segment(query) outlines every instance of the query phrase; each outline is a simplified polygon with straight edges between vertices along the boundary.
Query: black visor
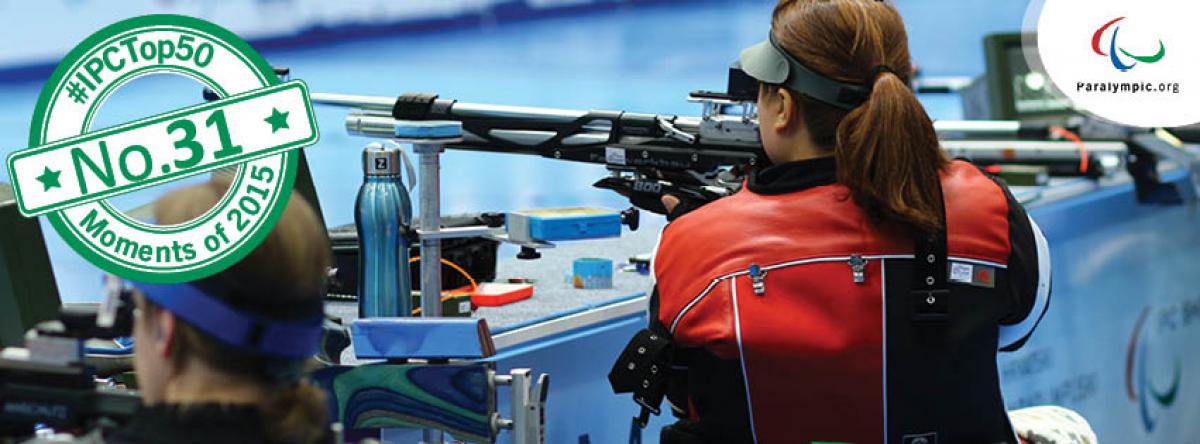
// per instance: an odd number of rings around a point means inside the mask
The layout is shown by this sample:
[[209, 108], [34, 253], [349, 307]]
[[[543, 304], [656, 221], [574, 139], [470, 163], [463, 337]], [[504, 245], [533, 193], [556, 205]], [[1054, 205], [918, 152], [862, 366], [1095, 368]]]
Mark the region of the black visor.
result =
[[805, 95], [822, 102], [846, 110], [853, 109], [866, 101], [870, 93], [868, 89], [861, 85], [844, 83], [827, 78], [807, 68], [780, 47], [772, 36], [767, 40], [745, 49], [741, 52], [739, 61], [735, 66], [750, 76], [762, 82], [786, 87], [791, 90]]

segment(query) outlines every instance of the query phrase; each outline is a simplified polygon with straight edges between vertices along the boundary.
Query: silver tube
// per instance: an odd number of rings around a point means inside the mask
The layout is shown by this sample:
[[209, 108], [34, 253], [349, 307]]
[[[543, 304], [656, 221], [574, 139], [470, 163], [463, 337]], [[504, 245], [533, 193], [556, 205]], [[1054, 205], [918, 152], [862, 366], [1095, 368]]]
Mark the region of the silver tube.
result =
[[456, 117], [466, 118], [479, 117], [525, 119], [536, 119], [555, 123], [570, 122], [585, 116], [587, 111], [548, 108], [513, 106], [497, 105], [457, 102], [453, 105], [451, 113]]
[[390, 116], [382, 116], [370, 114], [356, 113], [350, 113], [346, 118], [346, 129], [349, 134], [353, 136], [362, 136], [376, 138], [395, 138], [395, 122], [397, 121]]
[[[542, 143], [551, 138], [556, 134], [546, 131], [514, 130], [491, 130], [490, 136], [514, 143], [526, 145], [534, 145]], [[595, 132], [584, 132], [579, 134], [568, 136], [561, 141], [561, 145], [565, 147], [603, 143], [609, 139], [607, 133]], [[470, 133], [464, 140], [471, 143], [484, 143], [484, 141]]]
[[390, 113], [396, 101], [394, 97], [367, 96], [323, 93], [311, 93], [310, 97], [313, 102], [318, 104], [367, 110], [386, 111]]
[[934, 129], [939, 133], [984, 133], [1002, 135], [1015, 135], [1021, 128], [1020, 122], [1016, 121], [934, 121]]
[[[1012, 140], [1000, 141], [978, 140], [945, 140], [940, 142], [944, 149], [951, 152], [994, 152], [998, 155], [1005, 151], [1009, 151], [1021, 156], [1025, 156], [1033, 154], [1050, 154], [1055, 153], [1062, 154], [1077, 155], [1079, 151], [1078, 145], [1070, 141], [1032, 141]], [[1094, 141], [1085, 143], [1086, 150], [1090, 153], [1099, 153], [1122, 154], [1128, 151], [1128, 146], [1123, 142]]]

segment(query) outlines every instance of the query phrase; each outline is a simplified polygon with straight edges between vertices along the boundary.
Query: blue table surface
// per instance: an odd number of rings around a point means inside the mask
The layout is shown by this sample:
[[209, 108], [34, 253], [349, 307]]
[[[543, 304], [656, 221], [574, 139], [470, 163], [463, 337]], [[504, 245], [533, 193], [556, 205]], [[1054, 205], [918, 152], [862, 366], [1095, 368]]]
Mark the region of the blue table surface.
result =
[[[545, 19], [332, 43], [305, 48], [269, 51], [264, 54], [272, 64], [291, 67], [293, 76], [305, 80], [313, 91], [391, 96], [406, 91], [436, 92], [445, 97], [471, 102], [590, 109], [594, 108], [695, 115], [700, 111], [684, 99], [694, 89], [722, 89], [727, 67], [741, 49], [765, 37], [773, 1], [749, 1], [706, 1], [638, 6]], [[629, 204], [616, 194], [591, 188], [591, 183], [604, 174], [603, 167], [529, 157], [449, 151], [443, 158], [443, 208], [445, 213], [510, 210], [577, 205], [622, 208]], [[977, 75], [983, 71], [982, 38], [987, 33], [1020, 29], [1025, 3], [978, 0], [899, 1], [908, 24], [913, 57], [927, 75]], [[348, 136], [343, 129], [344, 110], [317, 108], [322, 140], [307, 151], [327, 225], [335, 226], [353, 222], [353, 197], [361, 180], [358, 151], [369, 141]], [[118, 91], [105, 105], [97, 118], [96, 129], [199, 102], [200, 86], [190, 79], [167, 75], [143, 77]], [[71, 251], [47, 224], [43, 227], [64, 301], [96, 300], [99, 271]], [[0, 85], [0, 154], [26, 147], [29, 122], [41, 83]], [[126, 210], [146, 204], [169, 189], [204, 180], [198, 177], [114, 198], [113, 205]], [[956, 96], [922, 97], [932, 117], [943, 119], [961, 118], [960, 103]], [[0, 180], [7, 181], [7, 171], [0, 171]]]

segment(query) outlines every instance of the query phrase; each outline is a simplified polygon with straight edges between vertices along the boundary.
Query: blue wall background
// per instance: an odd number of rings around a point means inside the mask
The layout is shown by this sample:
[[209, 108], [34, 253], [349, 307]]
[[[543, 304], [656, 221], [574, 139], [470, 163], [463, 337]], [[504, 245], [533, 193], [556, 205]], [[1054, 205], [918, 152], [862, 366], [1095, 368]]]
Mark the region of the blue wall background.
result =
[[[634, 1], [575, 0], [557, 1], [442, 0], [434, 2], [319, 2], [303, 0], [226, 1], [219, 8], [209, 1], [141, 1], [49, 0], [41, 2], [0, 2], [0, 41], [24, 43], [0, 45], [0, 156], [25, 147], [30, 116], [42, 84], [59, 55], [87, 35], [112, 22], [135, 15], [158, 12], [186, 13], [208, 18], [246, 35], [272, 63], [292, 68], [293, 76], [305, 80], [313, 91], [390, 96], [411, 91], [437, 92], [446, 97], [473, 102], [589, 109], [601, 108], [673, 114], [697, 114], [699, 110], [684, 99], [690, 90], [723, 88], [727, 66], [742, 48], [765, 38], [773, 2], [760, 0]], [[624, 208], [628, 203], [615, 194], [594, 189], [590, 184], [606, 173], [602, 167], [536, 158], [450, 151], [445, 157], [444, 208], [447, 213], [576, 205]], [[984, 70], [979, 43], [987, 32], [1019, 29], [1025, 4], [979, 0], [905, 0], [898, 4], [909, 25], [914, 58], [929, 75], [976, 75]], [[342, 110], [317, 108], [322, 141], [306, 149], [328, 226], [351, 223], [353, 199], [361, 177], [358, 154], [367, 141], [345, 135]], [[117, 92], [98, 114], [96, 129], [199, 102], [199, 86], [183, 77], [160, 75], [142, 78]], [[69, 250], [56, 235], [47, 239], [64, 301], [96, 300], [97, 269]], [[115, 207], [127, 210], [142, 206], [168, 190], [189, 183], [182, 181], [113, 199]], [[961, 116], [957, 97], [925, 97], [930, 113], [939, 119]], [[0, 171], [0, 181], [7, 181], [7, 171]]]
[[[117, 2], [94, 0], [49, 0], [34, 2], [2, 2], [0, 8], [0, 41], [20, 43], [0, 46], [0, 81], [40, 80], [62, 55], [86, 36], [104, 26], [131, 16], [159, 13], [181, 14], [203, 18], [228, 28], [262, 49], [311, 47], [333, 41], [414, 32], [436, 33], [450, 29], [492, 28], [503, 23], [537, 17], [577, 15], [581, 12], [618, 9], [640, 4], [659, 3], [691, 9], [695, 3], [748, 4], [756, 13], [745, 18], [737, 14], [705, 17], [710, 25], [720, 23], [751, 39], [762, 35], [773, 2], [758, 0], [447, 0], [425, 1], [348, 0], [333, 2], [318, 0], [133, 0]], [[930, 73], [961, 75], [978, 73], [983, 67], [977, 44], [986, 33], [1019, 29], [1026, 6], [1026, 1], [951, 0], [904, 0], [895, 2], [909, 24], [915, 59]], [[670, 40], [685, 44], [687, 28], [669, 27]], [[679, 11], [686, 18], [689, 12]]]

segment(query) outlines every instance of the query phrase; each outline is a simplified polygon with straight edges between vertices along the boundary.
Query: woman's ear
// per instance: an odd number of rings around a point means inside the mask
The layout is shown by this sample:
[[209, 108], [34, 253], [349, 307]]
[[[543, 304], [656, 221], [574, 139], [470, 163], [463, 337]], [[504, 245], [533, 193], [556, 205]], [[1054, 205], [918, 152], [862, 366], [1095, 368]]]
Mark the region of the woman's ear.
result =
[[154, 322], [158, 325], [155, 325], [153, 336], [153, 349], [156, 354], [165, 358], [170, 356], [173, 350], [173, 341], [176, 336], [174, 332], [176, 328], [176, 318], [169, 310], [161, 309], [156, 311]]
[[774, 130], [779, 133], [785, 133], [795, 128], [798, 121], [796, 96], [786, 88], [777, 88], [774, 93], [776, 95], [775, 100], [772, 100], [777, 117], [774, 122]]

